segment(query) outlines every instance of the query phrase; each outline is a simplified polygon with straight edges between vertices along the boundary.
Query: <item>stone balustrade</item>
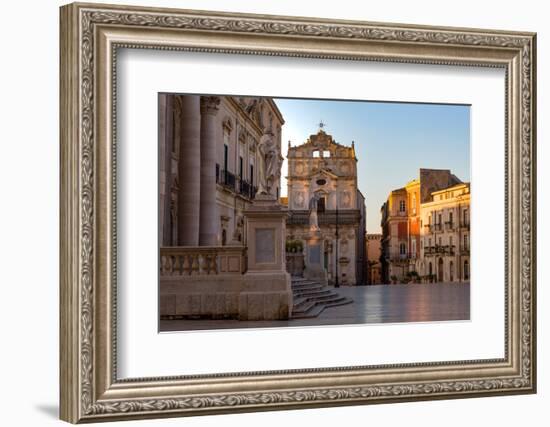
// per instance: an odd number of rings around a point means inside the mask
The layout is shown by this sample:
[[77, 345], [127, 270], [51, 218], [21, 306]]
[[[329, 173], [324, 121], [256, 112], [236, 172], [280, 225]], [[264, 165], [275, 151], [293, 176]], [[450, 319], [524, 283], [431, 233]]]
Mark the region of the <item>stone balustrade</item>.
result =
[[160, 247], [160, 276], [187, 276], [210, 275], [218, 275], [222, 274], [237, 275], [243, 274], [246, 270], [246, 247], [240, 246], [205, 246], [189, 247]]

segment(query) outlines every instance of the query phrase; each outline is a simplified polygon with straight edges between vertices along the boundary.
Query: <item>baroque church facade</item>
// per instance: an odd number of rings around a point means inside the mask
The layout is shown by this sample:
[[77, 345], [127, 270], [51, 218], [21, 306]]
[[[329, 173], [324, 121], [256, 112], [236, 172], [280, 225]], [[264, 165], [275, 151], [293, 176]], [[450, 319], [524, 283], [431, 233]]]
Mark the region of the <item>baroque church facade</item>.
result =
[[244, 212], [250, 205], [258, 190], [261, 151], [259, 145], [263, 135], [269, 135], [274, 144], [279, 164], [277, 182], [273, 183], [276, 193], [280, 194], [280, 166], [283, 160], [281, 153], [281, 130], [285, 120], [272, 98], [255, 97], [182, 95], [173, 94], [159, 94], [160, 191], [159, 210], [159, 238], [161, 246], [245, 246], [247, 241]]
[[323, 263], [330, 284], [349, 285], [359, 285], [364, 283], [364, 274], [366, 263], [366, 247], [365, 243], [366, 227], [365, 199], [357, 187], [357, 160], [354, 145], [346, 146], [337, 143], [332, 136], [326, 133], [321, 126], [317, 133], [310, 136], [304, 144], [297, 146], [289, 146], [287, 158], [288, 162], [288, 200], [287, 241], [302, 241], [304, 246], [310, 229], [310, 219], [311, 209], [315, 209], [321, 234]]

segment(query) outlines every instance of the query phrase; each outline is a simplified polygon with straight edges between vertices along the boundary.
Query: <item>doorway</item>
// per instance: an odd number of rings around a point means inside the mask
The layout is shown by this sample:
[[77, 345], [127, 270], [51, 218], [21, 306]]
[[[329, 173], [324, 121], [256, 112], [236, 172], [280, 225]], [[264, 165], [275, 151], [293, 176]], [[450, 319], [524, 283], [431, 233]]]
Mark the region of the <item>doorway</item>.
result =
[[438, 282], [443, 282], [443, 276], [444, 278], [443, 269], [443, 259], [441, 258], [439, 258], [438, 265]]

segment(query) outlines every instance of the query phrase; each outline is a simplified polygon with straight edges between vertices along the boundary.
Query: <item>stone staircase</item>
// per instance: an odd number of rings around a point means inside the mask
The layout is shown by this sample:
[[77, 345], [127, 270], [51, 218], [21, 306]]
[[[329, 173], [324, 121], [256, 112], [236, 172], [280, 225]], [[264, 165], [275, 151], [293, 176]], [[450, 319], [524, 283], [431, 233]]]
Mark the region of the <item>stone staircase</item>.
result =
[[340, 295], [330, 287], [321, 284], [315, 281], [301, 278], [293, 277], [291, 283], [293, 295], [292, 319], [305, 318], [311, 318], [316, 317], [326, 308], [348, 304], [353, 302], [352, 298], [345, 297]]

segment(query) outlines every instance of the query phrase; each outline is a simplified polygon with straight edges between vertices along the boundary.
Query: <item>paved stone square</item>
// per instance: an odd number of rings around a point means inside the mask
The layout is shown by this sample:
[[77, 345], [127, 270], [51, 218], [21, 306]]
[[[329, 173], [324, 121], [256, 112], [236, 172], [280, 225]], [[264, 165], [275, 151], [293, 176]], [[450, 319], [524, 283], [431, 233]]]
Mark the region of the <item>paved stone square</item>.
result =
[[318, 317], [283, 321], [251, 321], [194, 319], [176, 320], [160, 320], [160, 332], [199, 330], [233, 329], [238, 328], [291, 327], [358, 324], [442, 321], [470, 320], [470, 283], [439, 283], [430, 284], [381, 285], [369, 286], [342, 287], [333, 290], [341, 295], [353, 299], [353, 303], [346, 305], [326, 308]]

